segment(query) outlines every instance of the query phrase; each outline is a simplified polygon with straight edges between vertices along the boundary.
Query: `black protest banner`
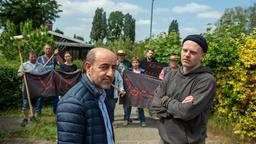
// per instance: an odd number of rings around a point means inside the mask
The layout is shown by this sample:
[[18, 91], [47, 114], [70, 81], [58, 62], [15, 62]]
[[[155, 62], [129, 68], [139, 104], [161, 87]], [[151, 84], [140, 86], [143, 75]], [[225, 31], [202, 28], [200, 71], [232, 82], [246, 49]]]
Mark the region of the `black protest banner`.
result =
[[60, 72], [55, 72], [54, 79], [55, 77], [55, 86], [57, 91], [56, 92], [57, 96], [64, 96], [67, 91], [81, 79], [81, 71], [78, 71], [70, 73]]
[[126, 106], [133, 106], [141, 108], [146, 107], [150, 107], [154, 95], [154, 91], [160, 83], [160, 80], [154, 77], [147, 75], [143, 74], [139, 74], [128, 71], [125, 71], [124, 74], [124, 84], [126, 92], [124, 104]]
[[156, 77], [158, 78], [160, 73], [164, 66], [166, 66], [166, 64], [155, 62], [150, 62], [152, 63], [147, 63], [145, 74]]
[[[40, 74], [36, 74], [26, 73], [26, 76], [30, 95], [32, 99], [41, 96], [47, 97], [56, 96], [62, 96], [74, 85], [80, 80], [81, 76], [81, 71], [77, 71], [72, 73], [67, 73], [55, 71], [48, 71], [50, 72]], [[24, 94], [25, 98], [27, 96], [26, 91], [27, 90], [24, 90]]]

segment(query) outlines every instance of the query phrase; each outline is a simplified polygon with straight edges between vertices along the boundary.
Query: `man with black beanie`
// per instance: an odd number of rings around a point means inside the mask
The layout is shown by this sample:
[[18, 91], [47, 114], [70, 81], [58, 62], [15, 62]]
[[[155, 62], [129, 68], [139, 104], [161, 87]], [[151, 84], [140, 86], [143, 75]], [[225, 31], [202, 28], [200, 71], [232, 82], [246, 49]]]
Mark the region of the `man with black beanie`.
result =
[[182, 66], [176, 71], [169, 72], [156, 90], [151, 109], [151, 113], [157, 115], [160, 119], [159, 127], [158, 128], [161, 139], [161, 143], [166, 144], [204, 144], [207, 136], [206, 134], [207, 130], [206, 130], [209, 113], [210, 108], [212, 100], [216, 92], [216, 82], [211, 70], [201, 65], [201, 61], [204, 57], [208, 49], [207, 43], [204, 37], [200, 35], [194, 34], [196, 35], [190, 35], [185, 38], [182, 43], [181, 60]]

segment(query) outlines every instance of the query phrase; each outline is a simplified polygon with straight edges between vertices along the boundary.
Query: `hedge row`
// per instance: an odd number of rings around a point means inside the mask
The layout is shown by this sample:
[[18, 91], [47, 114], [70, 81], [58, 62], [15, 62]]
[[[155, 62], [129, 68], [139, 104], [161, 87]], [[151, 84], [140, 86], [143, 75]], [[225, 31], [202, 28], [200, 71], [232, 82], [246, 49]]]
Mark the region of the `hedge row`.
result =
[[0, 58], [0, 64], [1, 62], [0, 69], [0, 84], [1, 82], [0, 88], [1, 92], [0, 99], [0, 110], [5, 110], [11, 108], [20, 108], [21, 106], [22, 99], [21, 92], [21, 79], [17, 77], [17, 71], [20, 63], [16, 62], [7, 61], [7, 60], [1, 57]]
[[237, 54], [238, 58], [233, 60], [233, 64], [228, 67], [224, 68], [220, 68], [215, 71], [215, 74], [217, 82], [217, 93], [215, 99], [215, 104], [214, 106], [215, 114], [223, 116], [233, 122], [233, 132], [239, 135], [243, 138], [250, 138], [256, 140], [256, 36], [255, 38], [256, 30], [250, 35], [243, 35], [236, 39], [230, 39], [230, 42], [234, 43], [237, 47]]

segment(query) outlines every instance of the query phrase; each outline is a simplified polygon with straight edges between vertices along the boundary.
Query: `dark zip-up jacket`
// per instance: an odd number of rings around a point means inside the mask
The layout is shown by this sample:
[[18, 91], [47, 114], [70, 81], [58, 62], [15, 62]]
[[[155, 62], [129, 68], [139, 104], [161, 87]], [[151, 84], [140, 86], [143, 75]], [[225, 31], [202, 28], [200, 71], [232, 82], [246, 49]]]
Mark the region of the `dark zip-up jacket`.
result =
[[[166, 143], [171, 144], [200, 144], [205, 142], [206, 134], [206, 130], [209, 112], [212, 100], [216, 92], [216, 82], [214, 78], [210, 69], [204, 67], [200, 67], [192, 71], [187, 74], [183, 74], [181, 67], [176, 71], [169, 72], [156, 90], [154, 98], [152, 103], [151, 112], [158, 114], [161, 118], [159, 125], [159, 133], [161, 137]], [[193, 102], [189, 103], [181, 103], [185, 98], [190, 95], [194, 97]], [[169, 96], [168, 102], [164, 107], [161, 98], [165, 96]]]
[[[98, 101], [101, 94], [89, 80], [85, 74], [83, 74], [81, 80], [66, 93], [64, 97], [60, 99], [57, 109], [57, 120], [58, 142], [60, 144], [107, 144], [107, 140], [106, 131], [102, 114], [98, 104]], [[105, 101], [106, 107], [108, 108], [106, 100]]]

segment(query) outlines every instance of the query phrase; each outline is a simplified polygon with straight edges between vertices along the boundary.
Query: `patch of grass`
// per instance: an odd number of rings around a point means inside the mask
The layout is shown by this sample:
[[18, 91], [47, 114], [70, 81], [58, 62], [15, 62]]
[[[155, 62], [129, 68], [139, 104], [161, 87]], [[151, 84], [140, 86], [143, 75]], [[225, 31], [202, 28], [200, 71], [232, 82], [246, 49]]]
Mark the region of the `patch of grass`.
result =
[[[56, 118], [54, 114], [53, 115], [52, 110], [51, 106], [50, 106], [42, 108], [43, 114], [35, 119], [37, 120], [33, 122], [29, 121], [29, 124], [25, 127], [19, 131], [11, 132], [0, 133], [0, 139], [4, 139], [21, 138], [26, 138], [36, 140], [45, 140], [56, 141], [57, 137]], [[13, 111], [5, 112], [1, 112], [1, 116], [19, 116], [21, 112], [18, 113], [17, 110], [11, 110]]]
[[223, 144], [256, 144], [256, 142], [252, 140], [248, 139], [240, 139], [239, 135], [234, 134], [233, 131], [233, 126], [235, 122], [227, 119], [226, 117], [216, 115], [212, 115], [214, 116], [211, 116], [208, 122], [207, 131], [208, 129], [208, 137], [211, 139], [216, 139], [220, 140]]
[[15, 109], [11, 108], [12, 109], [8, 109], [4, 111], [0, 111], [0, 117], [17, 117], [21, 116], [22, 112], [22, 109], [20, 108]]

